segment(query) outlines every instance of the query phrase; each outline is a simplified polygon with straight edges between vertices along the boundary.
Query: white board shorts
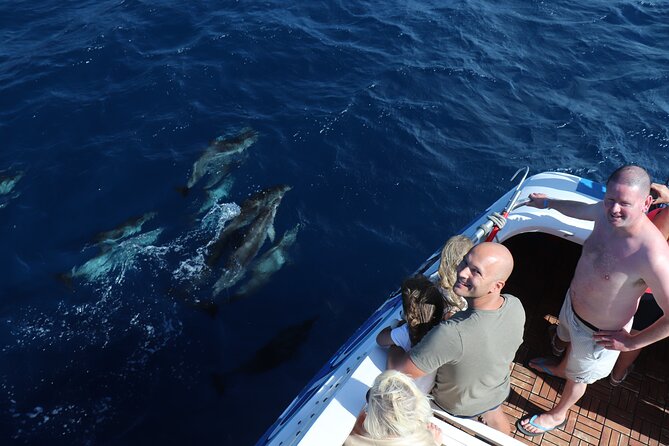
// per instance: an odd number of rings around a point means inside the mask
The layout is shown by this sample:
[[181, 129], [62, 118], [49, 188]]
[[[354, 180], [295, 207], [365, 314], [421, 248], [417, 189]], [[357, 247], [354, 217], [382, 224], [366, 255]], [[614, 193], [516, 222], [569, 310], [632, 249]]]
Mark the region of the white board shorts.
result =
[[[568, 289], [558, 318], [560, 322], [557, 327], [557, 335], [562, 341], [571, 343], [568, 353], [565, 375], [568, 379], [577, 383], [590, 384], [609, 375], [614, 367], [620, 352], [616, 350], [609, 350], [597, 344], [592, 335], [597, 331], [584, 324], [575, 314], [571, 303], [570, 292]], [[631, 320], [622, 328], [628, 332], [631, 328], [633, 320]]]

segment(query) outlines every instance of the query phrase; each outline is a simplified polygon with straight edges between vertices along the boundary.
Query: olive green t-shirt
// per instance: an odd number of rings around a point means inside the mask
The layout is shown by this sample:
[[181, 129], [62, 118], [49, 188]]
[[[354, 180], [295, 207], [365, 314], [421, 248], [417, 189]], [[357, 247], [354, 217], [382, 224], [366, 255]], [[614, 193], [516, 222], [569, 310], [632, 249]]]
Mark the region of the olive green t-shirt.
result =
[[510, 366], [517, 350], [522, 342], [525, 319], [525, 313], [520, 300], [510, 294], [503, 294], [505, 301], [498, 310], [477, 310], [469, 308], [456, 314], [432, 329], [410, 352], [410, 358], [419, 369], [427, 373], [437, 370], [435, 384], [432, 393], [436, 403], [446, 411], [456, 416], [473, 417], [494, 408], [504, 402], [510, 392]]

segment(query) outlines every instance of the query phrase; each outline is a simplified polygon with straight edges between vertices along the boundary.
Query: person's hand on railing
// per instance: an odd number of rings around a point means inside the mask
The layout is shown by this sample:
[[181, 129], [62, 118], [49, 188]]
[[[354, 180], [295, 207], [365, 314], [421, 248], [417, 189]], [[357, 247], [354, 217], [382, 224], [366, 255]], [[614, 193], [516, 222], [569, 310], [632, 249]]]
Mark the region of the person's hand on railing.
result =
[[525, 205], [540, 209], [544, 209], [549, 208], [549, 199], [547, 195], [542, 193], [532, 193], [528, 195], [528, 200]]

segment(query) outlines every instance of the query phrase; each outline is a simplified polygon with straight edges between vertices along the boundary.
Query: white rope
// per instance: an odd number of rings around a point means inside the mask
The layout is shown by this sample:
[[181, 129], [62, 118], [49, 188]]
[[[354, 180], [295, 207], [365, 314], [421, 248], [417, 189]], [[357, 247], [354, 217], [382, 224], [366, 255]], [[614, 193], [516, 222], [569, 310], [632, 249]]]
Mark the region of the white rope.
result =
[[487, 216], [488, 220], [489, 220], [496, 226], [500, 229], [501, 229], [505, 226], [507, 219], [499, 213], [495, 212], [490, 215]]

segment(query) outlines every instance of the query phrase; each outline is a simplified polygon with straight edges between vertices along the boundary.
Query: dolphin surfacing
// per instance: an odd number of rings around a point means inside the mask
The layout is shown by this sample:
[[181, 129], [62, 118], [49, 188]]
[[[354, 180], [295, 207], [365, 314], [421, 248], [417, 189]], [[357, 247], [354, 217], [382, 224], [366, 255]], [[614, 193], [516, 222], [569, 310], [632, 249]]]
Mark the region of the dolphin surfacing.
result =
[[[237, 231], [238, 239], [225, 265], [225, 271], [214, 285], [213, 292], [215, 296], [225, 289], [232, 287], [245, 275], [247, 266], [252, 262], [267, 238], [273, 239], [274, 229], [273, 225], [278, 207], [284, 195], [291, 187], [285, 186], [278, 186], [268, 190], [263, 194], [259, 196], [260, 204], [256, 200], [248, 205], [249, 212], [255, 213], [258, 208], [257, 216], [247, 223], [248, 216], [243, 215], [244, 205], [241, 211], [238, 222], [233, 221], [230, 227]], [[208, 264], [211, 265], [215, 255], [219, 256], [230, 237], [230, 233], [226, 234], [224, 229], [218, 241], [217, 251], [213, 251], [208, 260]], [[245, 231], [240, 233], [241, 228], [238, 226], [244, 222]]]
[[243, 284], [229, 300], [229, 302], [233, 302], [253, 293], [268, 283], [273, 274], [279, 271], [289, 260], [288, 252], [296, 240], [298, 232], [300, 228], [300, 224], [298, 224], [290, 230], [285, 232], [279, 241], [272, 247], [255, 260], [251, 269], [253, 275], [247, 282]]
[[185, 197], [197, 182], [206, 176], [210, 177], [205, 187], [208, 189], [214, 187], [224, 179], [230, 171], [234, 162], [251, 146], [258, 140], [258, 132], [250, 128], [245, 128], [235, 136], [227, 137], [221, 136], [211, 141], [206, 149], [193, 165], [187, 184], [176, 189]]

